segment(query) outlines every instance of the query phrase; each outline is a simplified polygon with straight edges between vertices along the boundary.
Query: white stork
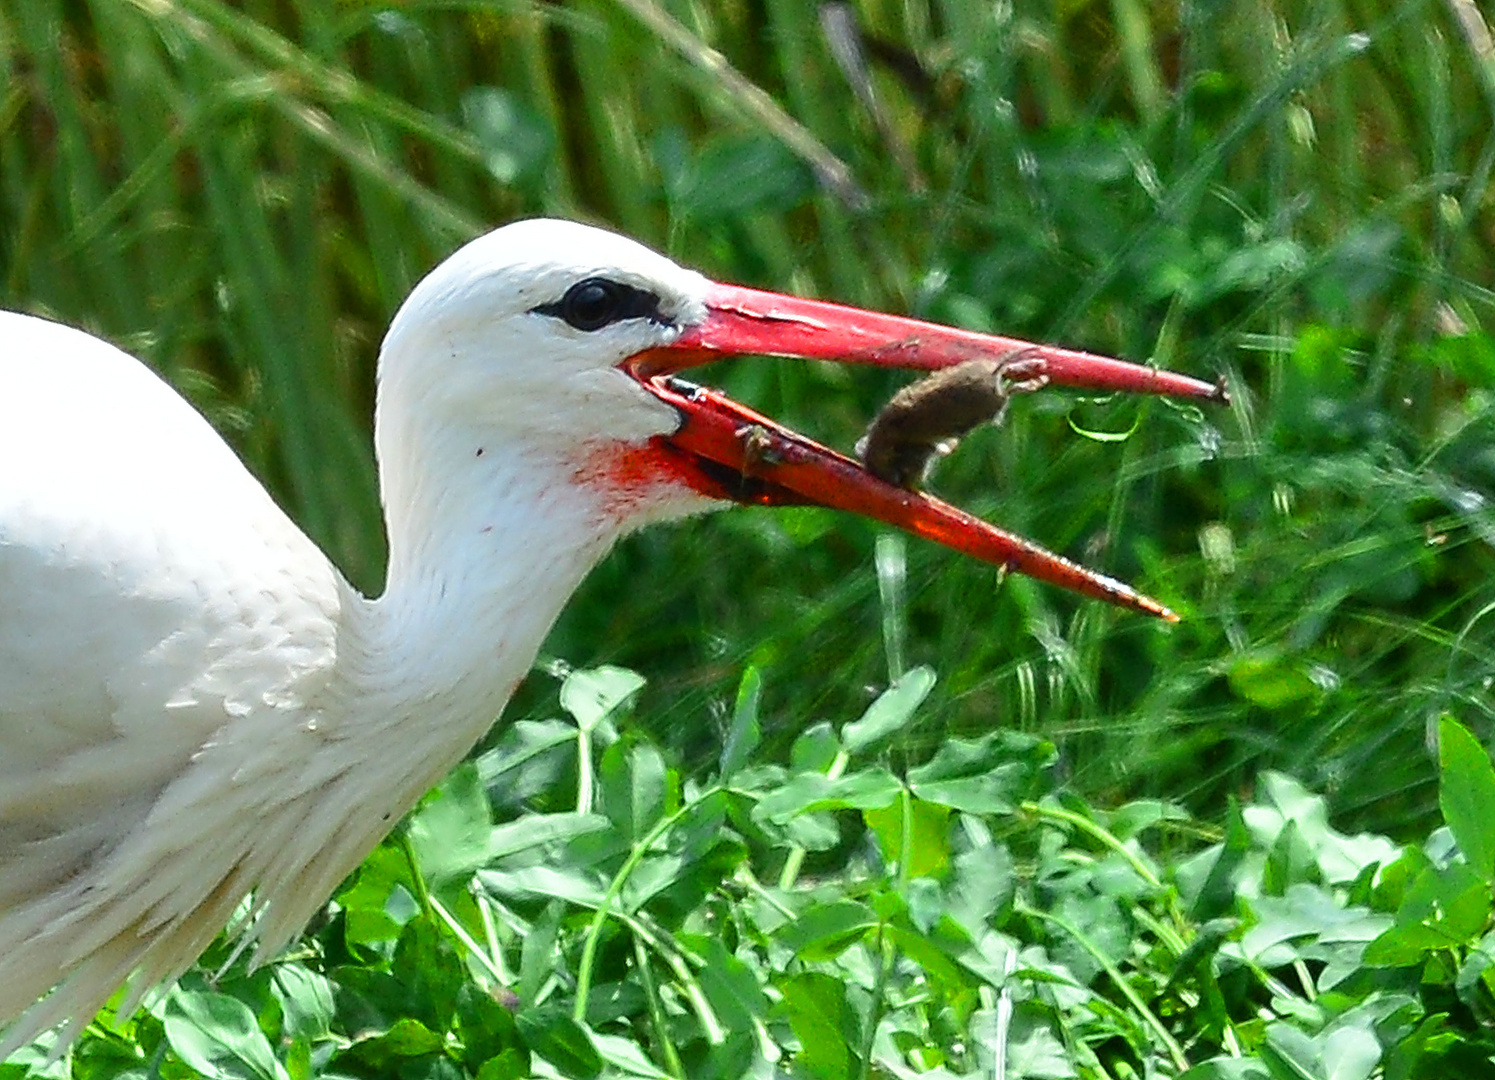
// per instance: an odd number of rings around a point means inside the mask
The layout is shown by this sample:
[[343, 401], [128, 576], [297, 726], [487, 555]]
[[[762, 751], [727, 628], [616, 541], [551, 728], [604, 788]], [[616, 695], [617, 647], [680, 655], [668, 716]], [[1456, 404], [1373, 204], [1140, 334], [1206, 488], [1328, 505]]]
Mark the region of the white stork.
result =
[[628, 239], [572, 222], [517, 222], [469, 243], [422, 280], [396, 315], [381, 350], [375, 435], [389, 543], [387, 590], [375, 600], [360, 595], [275, 503], [201, 416], [138, 361], [87, 333], [21, 314], [0, 313], [0, 1026], [10, 1024], [0, 1057], [59, 1023], [67, 1040], [129, 979], [129, 1010], [144, 991], [183, 972], [252, 894], [251, 934], [261, 959], [280, 950], [406, 811], [473, 746], [503, 709], [569, 594], [620, 536], [645, 524], [738, 503], [806, 502], [850, 509], [1054, 583], [1168, 618], [1161, 605], [926, 496], [880, 482], [855, 463], [671, 373], [731, 353], [775, 354], [929, 370], [1026, 347], [1053, 384], [1219, 399], [1214, 384], [1126, 363], [711, 282]]

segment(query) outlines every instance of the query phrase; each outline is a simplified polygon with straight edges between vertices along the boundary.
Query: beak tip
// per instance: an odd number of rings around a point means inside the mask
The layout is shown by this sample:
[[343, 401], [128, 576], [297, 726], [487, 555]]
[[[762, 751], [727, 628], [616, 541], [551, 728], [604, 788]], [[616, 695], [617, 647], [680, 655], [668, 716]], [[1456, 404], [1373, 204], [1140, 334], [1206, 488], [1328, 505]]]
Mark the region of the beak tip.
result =
[[1181, 620], [1179, 615], [1167, 606], [1150, 597], [1133, 592], [1124, 605], [1153, 616], [1167, 623], [1178, 624]]

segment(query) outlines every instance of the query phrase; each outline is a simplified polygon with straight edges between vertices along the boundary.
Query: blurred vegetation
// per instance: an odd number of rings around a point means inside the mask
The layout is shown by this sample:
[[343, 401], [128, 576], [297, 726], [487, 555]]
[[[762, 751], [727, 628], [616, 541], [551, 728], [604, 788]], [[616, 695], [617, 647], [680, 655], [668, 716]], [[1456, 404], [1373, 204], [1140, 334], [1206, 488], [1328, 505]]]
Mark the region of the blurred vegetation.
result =
[[[90, 328], [146, 358], [207, 413], [296, 517], [363, 589], [379, 588], [383, 550], [368, 436], [373, 366], [383, 326], [413, 281], [467, 236], [520, 215], [570, 215], [614, 226], [718, 277], [1078, 345], [1232, 382], [1234, 409], [1206, 416], [1154, 402], [1077, 400], [1054, 392], [1016, 403], [1004, 427], [974, 436], [936, 477], [940, 492], [1008, 527], [1133, 582], [1184, 613], [1181, 626], [1164, 627], [908, 542], [904, 662], [933, 664], [943, 682], [898, 752], [920, 761], [948, 738], [1002, 727], [1054, 739], [1071, 785], [1103, 801], [1163, 792], [1207, 813], [1273, 766], [1324, 792], [1347, 825], [1420, 835], [1436, 802], [1427, 725], [1446, 709], [1489, 737], [1495, 556], [1495, 345], [1491, 342], [1495, 49], [1473, 0], [1285, 0], [1276, 4], [927, 1], [813, 5], [786, 0], [575, 2], [212, 0], [0, 0], [0, 302]], [[816, 511], [738, 512], [637, 536], [591, 577], [550, 638], [548, 656], [625, 664], [650, 675], [643, 722], [687, 770], [714, 758], [745, 665], [767, 674], [762, 718], [771, 757], [818, 717], [856, 715], [888, 681], [873, 525]], [[739, 398], [844, 448], [899, 382], [894, 375], [750, 360], [706, 373]], [[537, 673], [510, 715], [548, 714], [557, 686]]]

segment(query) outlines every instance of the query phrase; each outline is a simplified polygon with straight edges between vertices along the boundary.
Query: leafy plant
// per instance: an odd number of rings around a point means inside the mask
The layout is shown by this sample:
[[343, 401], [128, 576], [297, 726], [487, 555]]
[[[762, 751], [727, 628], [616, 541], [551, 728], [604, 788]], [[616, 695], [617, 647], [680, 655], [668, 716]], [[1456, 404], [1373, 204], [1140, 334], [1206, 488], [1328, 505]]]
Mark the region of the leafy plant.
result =
[[[888, 688], [858, 720], [806, 730], [784, 764], [747, 763], [763, 719], [758, 673], [744, 675], [728, 747], [708, 779], [683, 777], [626, 716], [642, 681], [619, 668], [573, 671], [561, 686], [570, 718], [515, 725], [502, 747], [454, 773], [344, 888], [302, 951], [249, 975], [236, 960], [216, 980], [196, 974], [140, 1016], [95, 1024], [72, 1054], [75, 1077], [147, 1074], [288, 1080], [295, 1077], [738, 1077], [787, 1074], [824, 1080], [870, 1077], [1191, 1077], [1349, 1080], [1477, 1075], [1495, 1065], [1494, 769], [1484, 748], [1451, 718], [1440, 723], [1442, 805], [1448, 822], [1417, 847], [1333, 829], [1323, 800], [1282, 774], [1264, 774], [1257, 795], [1213, 828], [1167, 802], [1141, 801], [1099, 811], [1058, 783], [1053, 744], [1009, 732], [950, 742], [928, 763], [891, 768], [899, 737], [935, 680], [919, 667]], [[513, 817], [516, 791], [535, 801], [574, 807]], [[18, 1057], [0, 1075], [61, 1075]]]

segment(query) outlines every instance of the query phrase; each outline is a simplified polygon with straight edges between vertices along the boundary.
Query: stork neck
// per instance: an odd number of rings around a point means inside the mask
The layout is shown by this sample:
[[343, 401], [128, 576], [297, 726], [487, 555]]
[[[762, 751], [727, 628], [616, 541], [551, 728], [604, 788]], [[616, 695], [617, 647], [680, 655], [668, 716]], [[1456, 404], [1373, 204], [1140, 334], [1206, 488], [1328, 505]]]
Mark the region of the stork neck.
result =
[[400, 697], [446, 727], [461, 730], [459, 754], [484, 733], [526, 672], [565, 601], [616, 539], [620, 529], [592, 506], [587, 491], [570, 482], [565, 463], [494, 444], [481, 433], [451, 428], [405, 431], [398, 439], [399, 457], [381, 459], [390, 555], [385, 594], [366, 605], [359, 677], [369, 692]]

